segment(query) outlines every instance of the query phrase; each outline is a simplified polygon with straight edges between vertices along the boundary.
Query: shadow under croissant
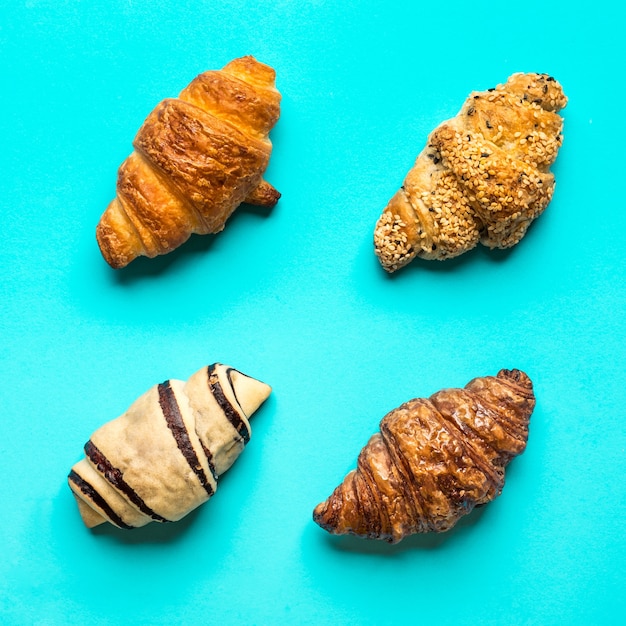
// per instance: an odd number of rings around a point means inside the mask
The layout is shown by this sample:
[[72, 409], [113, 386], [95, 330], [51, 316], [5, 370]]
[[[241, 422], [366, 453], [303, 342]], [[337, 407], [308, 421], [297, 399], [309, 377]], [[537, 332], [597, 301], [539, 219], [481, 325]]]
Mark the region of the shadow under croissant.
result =
[[463, 266], [477, 261], [478, 257], [487, 258], [489, 262], [498, 264], [505, 261], [515, 253], [516, 247], [505, 249], [490, 249], [484, 246], [478, 246], [459, 256], [441, 261], [435, 260], [427, 260], [419, 258], [415, 258], [408, 265], [401, 268], [395, 272], [387, 275], [390, 280], [396, 280], [403, 275], [408, 275], [412, 273], [418, 273], [429, 272], [435, 274], [452, 274]]
[[[206, 255], [214, 244], [216, 237], [224, 236], [222, 231], [216, 234], [198, 235], [193, 235], [183, 244], [169, 253], [151, 258], [140, 256], [123, 269], [113, 270], [103, 261], [106, 270], [113, 275], [113, 280], [121, 285], [129, 284], [147, 277], [158, 276], [168, 271], [171, 266], [191, 257], [201, 254]], [[232, 230], [232, 226], [237, 220], [239, 215], [244, 213], [254, 215], [261, 218], [267, 218], [273, 209], [243, 203], [238, 207], [227, 221], [225, 229]]]
[[351, 535], [336, 536], [325, 533], [325, 541], [332, 549], [342, 552], [348, 552], [378, 555], [394, 555], [417, 550], [433, 550], [453, 541], [457, 537], [466, 533], [468, 529], [480, 523], [480, 519], [487, 507], [483, 506], [477, 506], [467, 515], [460, 519], [458, 523], [451, 529], [445, 532], [416, 534], [410, 536], [395, 544], [391, 544], [384, 541], [373, 539], [366, 539]]
[[[396, 280], [403, 275], [408, 275], [414, 272], [429, 272], [439, 274], [453, 273], [466, 264], [474, 262], [481, 257], [487, 259], [489, 263], [496, 264], [504, 263], [525, 247], [531, 247], [531, 241], [541, 229], [541, 223], [533, 223], [524, 237], [519, 243], [509, 248], [489, 248], [480, 244], [474, 248], [456, 257], [441, 261], [437, 260], [428, 260], [417, 257], [405, 266], [390, 274], [381, 269], [386, 274], [390, 280]], [[376, 260], [376, 264], [380, 267], [380, 265]]]
[[228, 472], [219, 478], [219, 488], [212, 498], [188, 513], [178, 521], [165, 523], [153, 522], [141, 527], [128, 530], [119, 528], [109, 523], [104, 523], [92, 528], [89, 532], [97, 537], [104, 537], [124, 545], [172, 543], [184, 536], [194, 524], [198, 523], [204, 526], [203, 531], [210, 535], [212, 531], [212, 516], [217, 515], [220, 508], [217, 502], [213, 502], [214, 498], [219, 498], [221, 489], [228, 489], [228, 486], [224, 486], [228, 481], [228, 473], [234, 474], [237, 468], [231, 468]]
[[105, 523], [95, 527], [90, 531], [94, 536], [101, 537], [106, 537], [121, 544], [129, 545], [140, 544], [149, 544], [172, 543], [178, 538], [182, 537], [186, 532], [194, 523], [200, 512], [200, 508], [197, 508], [178, 521], [171, 523], [151, 523], [139, 528], [128, 530], [118, 528], [109, 523]]

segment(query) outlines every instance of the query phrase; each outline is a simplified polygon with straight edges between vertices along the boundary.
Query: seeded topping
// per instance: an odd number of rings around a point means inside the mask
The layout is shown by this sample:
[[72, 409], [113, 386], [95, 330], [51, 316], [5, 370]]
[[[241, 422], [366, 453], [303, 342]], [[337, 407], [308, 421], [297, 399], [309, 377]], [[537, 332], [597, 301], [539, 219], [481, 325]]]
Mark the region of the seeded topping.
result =
[[514, 157], [546, 172], [554, 161], [562, 143], [562, 118], [557, 113], [543, 109], [536, 103], [504, 91], [495, 91], [486, 95], [478, 95], [467, 101], [462, 110], [467, 118], [468, 111], [472, 111], [472, 119], [464, 120], [466, 129], [482, 134], [485, 139], [504, 149]]
[[[422, 191], [420, 197], [423, 204], [432, 216], [436, 231], [433, 236], [433, 242], [430, 246], [422, 245], [419, 255], [423, 258], [431, 258], [441, 260], [454, 257], [474, 247], [478, 242], [480, 235], [480, 224], [477, 220], [466, 194], [453, 173], [444, 170], [436, 175], [436, 183], [431, 191]], [[423, 231], [421, 235], [424, 244], [428, 239], [428, 234]]]
[[388, 211], [385, 211], [379, 220], [374, 233], [375, 248], [382, 265], [386, 270], [391, 272], [406, 264], [415, 256], [414, 251], [408, 243], [408, 239], [407, 235], [404, 231], [406, 225], [401, 219], [399, 215], [395, 215]]
[[392, 199], [377, 223], [374, 235], [375, 250], [384, 269], [392, 273], [416, 257], [442, 260], [460, 255], [480, 243], [493, 248], [506, 248], [516, 244], [526, 232], [530, 223], [544, 211], [553, 196], [554, 178], [549, 171], [562, 143], [562, 119], [557, 112], [568, 103], [559, 83], [546, 74], [513, 74], [505, 84], [486, 91], [471, 94], [458, 115], [437, 128], [406, 178], [401, 189]]
[[553, 78], [546, 74], [529, 74], [517, 73], [510, 77], [505, 85], [501, 85], [497, 87], [498, 91], [507, 91], [515, 95], [522, 97], [525, 101], [533, 103], [548, 111], [552, 111], [557, 112], [565, 107], [567, 103], [567, 99], [560, 84]]
[[[491, 247], [509, 247], [517, 243], [526, 230], [528, 224], [544, 210], [552, 196], [553, 178], [548, 174], [543, 174], [523, 161], [516, 160], [494, 146], [489, 147], [481, 135], [474, 133], [462, 133], [447, 125], [443, 125], [432, 134], [431, 142], [440, 152], [444, 164], [448, 166], [454, 177], [462, 182], [464, 197], [486, 228], [482, 241]], [[458, 209], [467, 209], [466, 205], [459, 205]], [[526, 222], [526, 228], [519, 228]]]

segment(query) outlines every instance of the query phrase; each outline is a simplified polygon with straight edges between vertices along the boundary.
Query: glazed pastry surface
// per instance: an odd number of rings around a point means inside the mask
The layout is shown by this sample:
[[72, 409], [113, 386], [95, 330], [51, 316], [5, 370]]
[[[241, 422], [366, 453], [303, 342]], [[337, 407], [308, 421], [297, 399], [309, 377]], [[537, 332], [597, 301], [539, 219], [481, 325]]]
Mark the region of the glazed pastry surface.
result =
[[444, 389], [427, 398], [413, 399], [387, 414], [380, 423], [380, 429], [360, 452], [356, 469], [350, 472], [327, 500], [316, 507], [313, 514], [314, 521], [332, 534], [349, 534], [396, 543], [410, 534], [447, 531], [476, 506], [488, 503], [500, 494], [504, 485], [504, 470], [510, 460], [524, 451], [527, 441], [529, 419], [535, 404], [532, 383], [526, 374], [518, 370], [501, 370], [497, 375], [473, 379], [462, 389]]

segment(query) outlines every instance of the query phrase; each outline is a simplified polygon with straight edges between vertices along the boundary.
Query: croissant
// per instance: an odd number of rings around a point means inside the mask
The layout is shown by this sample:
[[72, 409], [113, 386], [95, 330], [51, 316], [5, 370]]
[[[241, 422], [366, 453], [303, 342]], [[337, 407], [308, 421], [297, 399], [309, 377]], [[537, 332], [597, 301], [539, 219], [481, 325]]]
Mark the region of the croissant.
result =
[[218, 478], [232, 465], [249, 440], [251, 431], [248, 419], [269, 396], [271, 387], [223, 364], [214, 364], [198, 371], [186, 381], [168, 380], [151, 388], [136, 400], [125, 413], [96, 430], [84, 447], [85, 456], [72, 467], [67, 481], [76, 499], [81, 516], [87, 527], [94, 527], [106, 521], [120, 528], [127, 529], [143, 526], [153, 521], [162, 522], [177, 521], [211, 497], [216, 491]]
[[503, 489], [505, 468], [511, 459], [525, 450], [529, 419], [535, 405], [532, 384], [526, 373], [515, 370], [500, 370], [496, 377], [475, 378], [462, 389], [448, 389], [437, 392], [428, 399], [414, 399], [387, 414], [380, 423], [380, 432], [374, 434], [359, 454], [357, 468], [349, 473], [327, 500], [316, 507], [313, 514], [314, 521], [332, 534], [349, 534], [396, 543], [410, 534], [446, 531], [471, 510], [496, 498]]
[[519, 242], [533, 220], [543, 212], [552, 198], [555, 182], [549, 170], [562, 143], [562, 119], [558, 112], [568, 103], [560, 84], [549, 75], [516, 73], [497, 88], [471, 94], [457, 116], [443, 123], [433, 131], [401, 187], [392, 198], [376, 224], [374, 235], [375, 252], [385, 270], [392, 273], [416, 257], [441, 260], [455, 257], [475, 247], [479, 242], [490, 248], [508, 248]]
[[118, 170], [117, 195], [101, 217], [96, 230], [96, 238], [105, 260], [114, 268], [122, 268], [140, 255], [151, 257], [170, 252], [185, 242], [192, 233], [207, 234], [221, 231], [230, 215], [243, 202], [273, 208], [281, 195], [262, 178], [269, 161], [272, 145], [267, 135], [279, 118], [281, 97], [275, 86], [275, 73], [273, 69], [248, 56], [231, 61], [220, 71], [209, 71], [199, 75], [176, 98], [164, 99], [148, 116], [134, 140], [134, 150]]

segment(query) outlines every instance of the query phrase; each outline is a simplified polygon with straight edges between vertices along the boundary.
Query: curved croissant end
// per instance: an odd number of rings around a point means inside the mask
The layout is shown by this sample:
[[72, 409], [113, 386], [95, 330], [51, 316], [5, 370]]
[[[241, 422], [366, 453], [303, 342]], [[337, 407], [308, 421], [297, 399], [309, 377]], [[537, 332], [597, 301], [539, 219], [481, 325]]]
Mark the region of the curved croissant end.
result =
[[94, 432], [85, 446], [85, 457], [73, 466], [68, 478], [69, 485], [76, 498], [81, 516], [89, 528], [107, 521], [124, 529], [139, 527], [153, 521], [161, 522], [176, 521], [210, 498], [217, 488], [218, 478], [231, 466], [249, 440], [251, 431], [248, 419], [268, 397], [271, 391], [269, 386], [234, 369], [220, 364], [214, 364], [198, 371], [186, 381], [170, 380], [154, 386], [135, 401], [123, 415], [107, 423]]
[[548, 171], [561, 145], [563, 119], [557, 114], [568, 102], [559, 83], [546, 74], [518, 74], [511, 75], [506, 83], [490, 90], [471, 94], [456, 117], [440, 125], [431, 135], [399, 191], [393, 196], [377, 223], [374, 235], [375, 251], [384, 269], [392, 273], [416, 257], [442, 260], [460, 255], [481, 243], [491, 248], [508, 248], [520, 241], [532, 221], [541, 214], [551, 200], [554, 188], [554, 176]]
[[279, 118], [281, 97], [275, 86], [275, 73], [273, 69], [248, 56], [230, 62], [222, 70], [205, 72], [194, 79], [176, 98], [163, 100], [148, 116], [134, 140], [134, 152], [123, 162], [118, 171], [117, 194], [102, 216], [96, 230], [97, 241], [105, 259], [113, 268], [122, 268], [140, 255], [151, 257], [169, 252], [181, 245], [194, 233], [203, 234], [220, 232], [231, 213], [243, 202], [273, 208], [281, 195], [262, 178], [269, 161], [272, 146], [268, 134]]
[[476, 506], [491, 501], [501, 493], [504, 483], [504, 469], [511, 459], [525, 450], [529, 419], [535, 404], [532, 384], [527, 375], [518, 370], [503, 370], [495, 377], [475, 378], [463, 389], [448, 389], [437, 392], [428, 399], [415, 399], [390, 412], [380, 423], [380, 432], [373, 435], [359, 455], [356, 469], [350, 472], [327, 500], [316, 507], [313, 514], [314, 521], [332, 534], [348, 534], [396, 542], [411, 534], [446, 531]]

